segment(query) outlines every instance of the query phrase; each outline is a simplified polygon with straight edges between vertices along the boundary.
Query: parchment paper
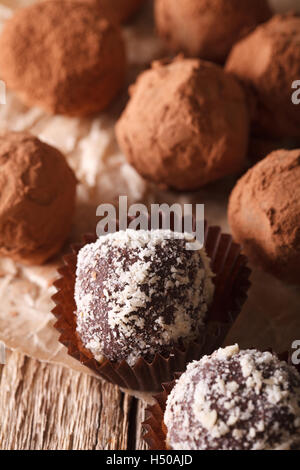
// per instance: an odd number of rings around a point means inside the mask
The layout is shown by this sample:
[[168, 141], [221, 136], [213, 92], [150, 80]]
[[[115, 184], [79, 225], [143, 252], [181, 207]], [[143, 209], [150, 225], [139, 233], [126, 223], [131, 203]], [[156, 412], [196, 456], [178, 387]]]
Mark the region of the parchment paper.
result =
[[[161, 191], [146, 182], [127, 164], [123, 155], [119, 152], [114, 135], [114, 124], [126, 101], [127, 96], [125, 88], [123, 95], [119, 97], [107, 112], [90, 119], [80, 119], [46, 115], [43, 111], [35, 108], [29, 109], [22, 105], [12, 92], [7, 92], [7, 105], [0, 105], [0, 130], [29, 130], [45, 141], [59, 148], [65, 155], [80, 181], [78, 189], [76, 217], [69, 243], [79, 238], [85, 232], [95, 231], [97, 221], [95, 208], [102, 203], [112, 202], [117, 206], [119, 195], [128, 195], [129, 203], [142, 202], [148, 205], [152, 202], [205, 203], [205, 215], [210, 224], [221, 225], [225, 231], [229, 231], [226, 214], [228, 196], [235, 181], [232, 177], [193, 194], [181, 194]], [[56, 259], [40, 267], [24, 267], [8, 259], [0, 258], [0, 338], [7, 346], [43, 361], [61, 364], [88, 373], [92, 373], [67, 355], [64, 347], [58, 343], [58, 334], [53, 327], [55, 320], [50, 312], [53, 307], [51, 296], [55, 291], [52, 284], [57, 275], [56, 271], [60, 263], [60, 255]], [[286, 285], [259, 271], [254, 270], [249, 298], [238, 321], [227, 339], [226, 343], [239, 342], [241, 347], [255, 346], [261, 348], [272, 347], [280, 352], [290, 347], [293, 340], [300, 339], [300, 289]], [[139, 71], [148, 66], [151, 61], [166, 54], [160, 41], [154, 36], [151, 12], [151, 0], [132, 24], [124, 28], [124, 34], [127, 44], [130, 66], [128, 74], [128, 84], [132, 82]], [[30, 0], [7, 0], [0, 3], [0, 26], [12, 14], [12, 10], [3, 4], [15, 7], [33, 2]]]

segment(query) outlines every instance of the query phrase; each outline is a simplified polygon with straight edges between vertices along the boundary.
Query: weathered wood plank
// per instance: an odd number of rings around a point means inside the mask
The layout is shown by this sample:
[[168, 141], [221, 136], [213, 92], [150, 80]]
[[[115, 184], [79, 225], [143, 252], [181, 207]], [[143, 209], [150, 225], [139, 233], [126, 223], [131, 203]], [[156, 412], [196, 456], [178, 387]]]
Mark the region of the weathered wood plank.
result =
[[7, 353], [7, 364], [0, 367], [0, 449], [79, 449], [112, 449], [126, 449], [145, 448], [140, 436], [141, 429], [140, 422], [143, 418], [144, 406], [140, 401], [121, 392], [115, 387], [91, 377], [72, 371], [60, 366], [46, 364], [27, 357], [19, 353]]

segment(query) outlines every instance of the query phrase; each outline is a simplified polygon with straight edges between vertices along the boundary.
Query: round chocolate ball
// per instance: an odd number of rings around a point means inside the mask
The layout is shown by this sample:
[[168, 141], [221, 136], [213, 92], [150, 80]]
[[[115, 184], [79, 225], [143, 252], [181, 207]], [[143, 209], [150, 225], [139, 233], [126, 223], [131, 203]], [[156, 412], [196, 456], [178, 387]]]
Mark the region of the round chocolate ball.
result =
[[116, 95], [124, 82], [126, 67], [125, 46], [118, 27], [107, 19], [100, 8], [96, 8], [94, 4], [87, 2], [49, 0], [37, 3], [17, 11], [5, 25], [0, 38], [0, 65], [1, 77], [9, 88], [13, 89], [28, 106], [39, 106], [51, 113], [79, 116], [91, 114], [105, 109]]
[[40, 264], [59, 251], [70, 232], [75, 203], [76, 187], [76, 179], [73, 172], [69, 167], [63, 155], [56, 149], [46, 144], [27, 132], [11, 132], [0, 136], [0, 255], [10, 257], [25, 264]]
[[175, 234], [168, 230], [155, 230], [149, 231], [129, 229], [100, 237], [95, 243], [84, 246], [78, 254], [75, 290], [75, 298], [77, 309], [77, 332], [83, 344], [99, 362], [105, 357], [114, 362], [125, 360], [132, 367], [141, 356], [150, 362], [157, 353], [167, 354], [174, 346], [196, 339], [201, 333], [208, 308], [212, 301], [214, 289], [208, 259], [203, 249], [189, 251], [187, 235]]
[[164, 420], [167, 430], [167, 446], [175, 450], [267, 450], [300, 448], [300, 376], [295, 368], [280, 360], [270, 352], [260, 352], [256, 350], [242, 350], [236, 345], [217, 350], [210, 356], [204, 356], [200, 361], [189, 364], [186, 371], [180, 378], [168, 397]]
[[186, 59], [178, 58], [170, 63], [155, 62], [150, 69], [140, 75], [136, 83], [130, 90], [130, 99], [116, 126], [116, 132], [119, 144], [129, 161], [142, 176], [151, 181], [180, 190], [194, 190], [208, 183], [241, 170], [244, 164], [248, 145], [249, 121], [248, 110], [243, 90], [235, 78], [224, 72], [222, 68], [216, 65], [196, 59]]
[[187, 55], [217, 62], [224, 62], [234, 43], [260, 23], [270, 18], [271, 13], [267, 0], [209, 0], [162, 0], [155, 0], [155, 19], [158, 32], [170, 49], [174, 51], [182, 51]]
[[228, 212], [229, 223], [236, 241], [241, 244], [245, 253], [254, 264], [261, 267], [284, 281], [300, 284], [300, 188], [299, 184], [300, 176], [300, 150], [279, 150], [272, 153], [253, 167], [238, 181], [230, 197]]
[[257, 103], [253, 121], [253, 133], [258, 136], [276, 138], [300, 137], [300, 108], [292, 98], [296, 90], [291, 86], [300, 79], [300, 17], [291, 14], [275, 16], [268, 22], [260, 26], [251, 34], [235, 45], [229, 56], [226, 66], [227, 71], [232, 73], [254, 92]]

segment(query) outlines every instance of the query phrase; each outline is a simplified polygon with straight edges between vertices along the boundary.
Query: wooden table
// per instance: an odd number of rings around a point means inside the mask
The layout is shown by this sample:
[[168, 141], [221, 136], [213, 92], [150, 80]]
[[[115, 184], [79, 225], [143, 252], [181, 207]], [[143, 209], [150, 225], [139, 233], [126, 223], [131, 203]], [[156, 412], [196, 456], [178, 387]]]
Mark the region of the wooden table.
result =
[[44, 450], [113, 450], [120, 449], [124, 450], [147, 449], [141, 438], [141, 428], [140, 424], [144, 418], [145, 405], [140, 401], [121, 392], [117, 388], [92, 377], [72, 371], [64, 367], [42, 363], [16, 352], [7, 352], [6, 365], [0, 367], [0, 449], [13, 450], [19, 449]]

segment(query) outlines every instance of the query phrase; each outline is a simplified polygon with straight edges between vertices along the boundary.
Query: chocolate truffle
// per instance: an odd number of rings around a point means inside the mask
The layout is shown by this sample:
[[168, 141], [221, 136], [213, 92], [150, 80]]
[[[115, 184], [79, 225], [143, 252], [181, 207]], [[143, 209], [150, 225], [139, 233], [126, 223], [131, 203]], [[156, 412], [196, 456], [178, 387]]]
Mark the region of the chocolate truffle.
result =
[[235, 240], [241, 244], [244, 251], [253, 263], [268, 271], [283, 280], [296, 283], [300, 283], [300, 150], [279, 150], [272, 153], [252, 168], [239, 180], [232, 193], [230, 199], [228, 213], [229, 221]]
[[296, 369], [269, 352], [260, 352], [256, 350], [242, 350], [236, 345], [217, 350], [210, 356], [204, 356], [200, 361], [189, 364], [185, 373], [180, 377], [168, 398], [164, 421], [167, 428], [167, 443], [170, 448], [176, 450], [267, 450], [300, 448], [300, 376]]
[[64, 156], [56, 149], [42, 142], [27, 132], [11, 132], [0, 136], [0, 255], [10, 257], [25, 264], [41, 264], [60, 250], [70, 231], [74, 208], [76, 188], [76, 178], [66, 162]]
[[136, 83], [130, 90], [131, 98], [116, 127], [116, 131], [119, 144], [129, 161], [141, 175], [150, 180], [180, 190], [194, 190], [208, 183], [241, 170], [244, 164], [248, 141], [249, 123], [248, 111], [243, 91], [237, 81], [231, 76], [225, 73], [222, 68], [216, 65], [196, 59], [186, 59], [178, 58], [170, 63], [154, 62], [151, 69], [141, 74]]
[[100, 237], [95, 243], [84, 246], [78, 255], [75, 290], [75, 298], [77, 309], [77, 331], [85, 347], [90, 350], [95, 358], [99, 361], [104, 357], [114, 362], [125, 360], [132, 367], [140, 356], [151, 362], [156, 353], [167, 354], [175, 345], [196, 339], [201, 333], [208, 308], [212, 300], [214, 289], [208, 259], [203, 249], [195, 250], [187, 250], [187, 235], [177, 234], [167, 230], [155, 230], [149, 231], [129, 229]]
[[76, 116], [86, 115], [105, 109], [116, 95], [123, 83], [126, 69], [126, 62], [124, 44], [118, 27], [113, 24], [92, 4], [66, 0], [62, 1], [52, 0], [33, 5], [17, 11], [6, 24], [0, 38], [0, 63], [1, 77], [11, 89], [15, 90], [28, 106], [40, 106], [48, 112]]
[[100, 6], [104, 8], [107, 13], [108, 17], [112, 20], [118, 23], [123, 23], [127, 21], [130, 17], [136, 13], [141, 6], [144, 0], [93, 0], [98, 2]]
[[227, 61], [226, 69], [234, 74], [248, 87], [254, 91], [257, 101], [257, 108], [254, 116], [253, 131], [257, 136], [276, 138], [300, 137], [300, 108], [292, 100], [293, 91], [292, 86], [294, 81], [299, 80], [300, 74], [300, 18], [291, 14], [276, 16], [268, 22], [260, 26], [251, 34], [235, 45]]
[[224, 62], [234, 43], [260, 23], [270, 18], [271, 12], [266, 0], [170, 0], [155, 0], [155, 16], [158, 32], [171, 50], [181, 51], [190, 56], [198, 56], [204, 59], [219, 62]]

